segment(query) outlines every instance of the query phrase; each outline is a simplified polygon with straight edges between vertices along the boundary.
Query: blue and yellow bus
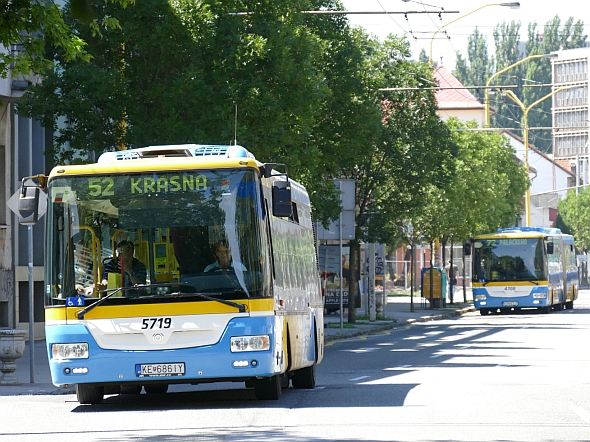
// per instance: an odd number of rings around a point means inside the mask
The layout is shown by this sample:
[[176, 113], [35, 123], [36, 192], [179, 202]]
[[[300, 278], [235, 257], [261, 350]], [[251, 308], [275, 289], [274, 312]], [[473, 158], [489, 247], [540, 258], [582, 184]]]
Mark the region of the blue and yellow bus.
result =
[[535, 308], [548, 314], [551, 310], [572, 309], [578, 296], [578, 271], [573, 236], [564, 234], [557, 228], [524, 227], [501, 228], [495, 233], [475, 237], [473, 241], [473, 279], [472, 283], [474, 304], [483, 316], [498, 311], [505, 313], [525, 308]]
[[[47, 193], [45, 292], [46, 341], [52, 380], [56, 386], [75, 384], [79, 403], [99, 404], [107, 393], [166, 393], [169, 385], [178, 383], [243, 382], [260, 399], [278, 399], [285, 387], [314, 389], [316, 364], [321, 363], [324, 354], [323, 307], [309, 196], [304, 187], [289, 178], [284, 164], [259, 162], [242, 146], [197, 145], [192, 144], [148, 147], [104, 153], [95, 164], [56, 166], [47, 177], [38, 177]], [[215, 246], [231, 256], [231, 263], [221, 267]], [[125, 254], [134, 253], [132, 260], [125, 261]]]

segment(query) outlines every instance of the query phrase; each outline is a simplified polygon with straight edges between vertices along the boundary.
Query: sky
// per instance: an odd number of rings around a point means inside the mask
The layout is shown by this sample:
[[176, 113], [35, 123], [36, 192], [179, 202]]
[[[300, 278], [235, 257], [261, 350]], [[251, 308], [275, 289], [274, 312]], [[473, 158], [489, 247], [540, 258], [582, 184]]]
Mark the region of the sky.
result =
[[[399, 12], [396, 14], [348, 14], [349, 22], [354, 26], [361, 26], [381, 40], [385, 39], [388, 34], [406, 35], [411, 44], [413, 56], [416, 60], [422, 48], [430, 58], [432, 42], [432, 57], [435, 62], [444, 64], [450, 72], [455, 69], [455, 54], [458, 50], [465, 59], [467, 52], [467, 40], [477, 27], [488, 40], [490, 56], [493, 50], [493, 28], [504, 21], [521, 21], [520, 40], [525, 42], [528, 38], [528, 23], [536, 22], [541, 33], [546, 22], [558, 15], [562, 24], [570, 17], [574, 17], [574, 23], [581, 19], [585, 25], [585, 34], [590, 36], [590, 3], [586, 0], [520, 0], [520, 9], [500, 6], [483, 6], [491, 3], [468, 0], [342, 0], [345, 10], [362, 12], [375, 11]], [[411, 14], [402, 14], [411, 11], [422, 12]]]

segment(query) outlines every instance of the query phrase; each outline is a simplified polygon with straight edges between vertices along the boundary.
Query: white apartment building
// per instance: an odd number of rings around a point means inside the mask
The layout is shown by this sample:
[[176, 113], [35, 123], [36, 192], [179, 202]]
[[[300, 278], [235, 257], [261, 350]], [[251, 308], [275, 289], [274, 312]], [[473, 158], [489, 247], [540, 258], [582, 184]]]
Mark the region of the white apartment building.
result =
[[553, 113], [553, 133], [554, 159], [565, 167], [576, 171], [580, 184], [586, 184], [590, 183], [588, 166], [589, 150], [589, 82], [588, 73], [590, 54], [590, 48], [580, 48], [576, 49], [557, 51], [557, 57], [552, 60], [552, 73], [553, 91], [558, 91], [552, 96]]

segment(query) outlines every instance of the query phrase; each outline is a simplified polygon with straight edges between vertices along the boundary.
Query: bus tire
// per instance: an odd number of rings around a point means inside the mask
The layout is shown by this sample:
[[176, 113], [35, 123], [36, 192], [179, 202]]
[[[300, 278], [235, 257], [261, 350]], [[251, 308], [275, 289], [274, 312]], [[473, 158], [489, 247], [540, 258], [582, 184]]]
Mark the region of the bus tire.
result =
[[314, 362], [311, 366], [307, 367], [294, 371], [292, 379], [292, 384], [294, 388], [299, 389], [314, 389], [316, 382], [316, 365]]
[[486, 316], [490, 313], [489, 309], [485, 308], [481, 308], [480, 311], [480, 315], [485, 316]]
[[565, 303], [565, 308], [568, 309], [573, 309], [574, 307], [574, 301], [572, 300], [573, 301], [569, 301]]
[[104, 387], [100, 386], [96, 386], [91, 384], [76, 384], [76, 391], [77, 399], [80, 404], [94, 405], [102, 403], [104, 396]]
[[546, 305], [548, 306], [540, 307], [539, 309], [541, 312], [542, 313], [548, 314], [551, 313], [552, 309], [552, 305]]
[[262, 400], [279, 400], [282, 394], [281, 379], [281, 375], [275, 375], [268, 378], [257, 379], [255, 385], [255, 395], [257, 399]]
[[147, 384], [149, 385], [144, 385], [144, 389], [147, 394], [163, 394], [167, 393], [168, 389], [168, 384]]

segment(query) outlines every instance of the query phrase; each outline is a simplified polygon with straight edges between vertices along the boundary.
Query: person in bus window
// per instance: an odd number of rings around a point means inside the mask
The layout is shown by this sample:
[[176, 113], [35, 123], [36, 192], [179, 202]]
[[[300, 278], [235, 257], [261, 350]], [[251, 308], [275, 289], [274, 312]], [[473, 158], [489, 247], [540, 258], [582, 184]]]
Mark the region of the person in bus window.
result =
[[217, 259], [215, 262], [205, 267], [204, 272], [225, 271], [225, 270], [238, 269], [242, 271], [247, 271], [246, 267], [241, 263], [237, 263], [233, 262], [231, 253], [228, 244], [224, 241], [220, 241], [215, 244], [214, 249], [214, 253]]
[[145, 265], [138, 259], [134, 257], [134, 245], [132, 241], [127, 240], [123, 240], [117, 244], [117, 257], [110, 260], [105, 265], [102, 277], [102, 283], [99, 289], [102, 290], [106, 289], [108, 282], [108, 274], [111, 273], [121, 274], [121, 257], [123, 262], [123, 270], [125, 274], [125, 280], [122, 287], [131, 287], [137, 284], [146, 284], [147, 276], [147, 270]]

